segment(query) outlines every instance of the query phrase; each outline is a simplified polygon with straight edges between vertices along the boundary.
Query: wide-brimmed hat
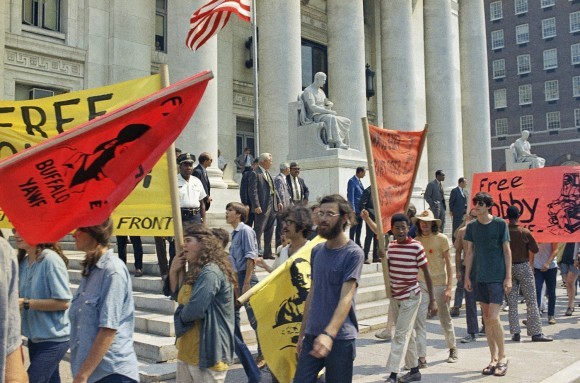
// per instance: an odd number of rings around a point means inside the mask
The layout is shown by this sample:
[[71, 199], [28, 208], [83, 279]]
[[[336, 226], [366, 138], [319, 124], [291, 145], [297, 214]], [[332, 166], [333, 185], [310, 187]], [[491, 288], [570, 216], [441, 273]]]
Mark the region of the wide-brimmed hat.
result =
[[432, 211], [430, 210], [426, 210], [418, 214], [412, 218], [412, 222], [416, 225], [418, 220], [429, 222], [436, 222], [438, 228], [440, 228], [441, 224], [441, 220], [435, 218]]

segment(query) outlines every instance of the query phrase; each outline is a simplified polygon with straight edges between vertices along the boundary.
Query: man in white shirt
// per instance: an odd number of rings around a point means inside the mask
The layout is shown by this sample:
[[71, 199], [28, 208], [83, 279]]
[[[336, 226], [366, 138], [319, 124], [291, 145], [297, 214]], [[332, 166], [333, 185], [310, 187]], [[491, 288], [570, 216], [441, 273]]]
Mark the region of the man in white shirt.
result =
[[177, 181], [179, 193], [179, 200], [183, 224], [190, 223], [200, 223], [205, 222], [205, 216], [206, 212], [204, 200], [207, 195], [201, 182], [198, 178], [192, 176], [193, 170], [193, 165], [195, 161], [195, 156], [189, 153], [183, 153], [178, 157], [177, 161], [179, 165], [179, 173], [177, 177]]

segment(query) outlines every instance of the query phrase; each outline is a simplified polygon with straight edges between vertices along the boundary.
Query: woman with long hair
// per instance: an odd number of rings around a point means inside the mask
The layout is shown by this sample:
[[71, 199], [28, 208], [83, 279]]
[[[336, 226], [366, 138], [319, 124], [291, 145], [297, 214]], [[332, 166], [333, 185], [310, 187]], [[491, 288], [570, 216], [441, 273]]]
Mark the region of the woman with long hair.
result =
[[[177, 298], [179, 305], [174, 315], [177, 350], [177, 381], [187, 383], [211, 383], [224, 382], [229, 364], [231, 364], [234, 350], [234, 286], [236, 286], [236, 276], [223, 249], [222, 242], [212, 231], [201, 224], [194, 224], [185, 228], [183, 252], [174, 258], [171, 266], [169, 276], [171, 291], [179, 291]], [[187, 273], [183, 272], [185, 264], [189, 265]]]
[[108, 247], [113, 231], [113, 221], [108, 217], [101, 225], [78, 228], [74, 234], [77, 249], [86, 252], [85, 258], [81, 264], [83, 277], [71, 304], [70, 312], [71, 326], [71, 367], [74, 378], [73, 383], [133, 383], [139, 381], [137, 359], [133, 346], [134, 316], [134, 308], [131, 279], [126, 266]]
[[28, 348], [30, 365], [27, 371], [30, 382], [46, 383], [60, 383], [59, 364], [69, 347], [70, 324], [67, 312], [72, 295], [69, 286], [69, 279], [67, 269], [68, 261], [57, 243], [29, 244], [14, 230], [14, 236], [18, 252], [17, 258], [19, 265], [19, 300], [22, 316], [22, 334], [28, 338]]

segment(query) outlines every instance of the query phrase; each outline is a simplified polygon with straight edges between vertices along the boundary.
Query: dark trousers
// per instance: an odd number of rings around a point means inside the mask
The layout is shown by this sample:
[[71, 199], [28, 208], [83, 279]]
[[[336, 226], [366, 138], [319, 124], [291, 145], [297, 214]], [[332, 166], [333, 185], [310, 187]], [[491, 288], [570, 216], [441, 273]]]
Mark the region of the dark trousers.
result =
[[[477, 307], [476, 296], [475, 292], [476, 284], [474, 280], [472, 280], [472, 291], [470, 292], [464, 289], [465, 297], [465, 306], [466, 314], [467, 332], [470, 334], [476, 334], [479, 332], [477, 312]], [[465, 277], [465, 266], [462, 265], [462, 285]]]
[[315, 337], [307, 334], [303, 340], [301, 353], [298, 358], [298, 362], [294, 380], [294, 382], [307, 383], [313, 383], [317, 382], [318, 373], [326, 366], [325, 378], [326, 382], [339, 383], [351, 383], [353, 375], [353, 363], [356, 356], [356, 347], [355, 340], [335, 340], [331, 350], [327, 357], [319, 359], [309, 354], [313, 347]]
[[378, 244], [376, 238], [376, 234], [369, 228], [368, 224], [365, 223], [366, 227], [366, 234], [364, 242], [364, 246], [363, 251], [364, 251], [365, 261], [366, 259], [367, 261], [371, 246], [372, 243], [373, 251], [373, 261], [377, 261], [379, 260], [378, 253], [378, 247], [377, 249]]
[[465, 268], [462, 264], [461, 266], [462, 272], [462, 276], [457, 282], [454, 298], [454, 302], [453, 307], [456, 307], [461, 308], [465, 293], [464, 284], [464, 277], [463, 275]]
[[156, 253], [158, 261], [159, 268], [161, 276], [164, 276], [168, 275], [169, 265], [173, 258], [171, 256], [168, 264], [167, 256], [167, 252], [166, 241], [173, 242], [173, 238], [163, 237], [159, 237], [154, 237], [155, 241]]
[[239, 311], [236, 311], [236, 316], [234, 337], [235, 345], [235, 352], [243, 367], [246, 375], [248, 378], [248, 383], [259, 383], [261, 379], [261, 372], [252, 356], [252, 355], [245, 343], [244, 343], [242, 334], [240, 329], [239, 316]]
[[61, 381], [59, 373], [59, 364], [68, 350], [69, 345], [69, 341], [59, 342], [33, 342], [29, 340], [28, 345], [30, 364], [29, 368], [27, 370], [30, 382], [41, 383], [60, 383]]
[[[135, 261], [135, 269], [142, 269], [143, 265], [143, 251], [141, 238], [138, 236], [129, 236], [130, 240], [133, 246], [133, 249]], [[127, 252], [128, 236], [116, 236], [117, 240], [118, 254], [120, 259], [126, 264], [127, 262]]]
[[113, 374], [105, 377], [96, 382], [97, 383], [137, 383], [137, 381], [123, 375], [117, 374]]
[[360, 246], [361, 246], [361, 239], [362, 223], [362, 219], [360, 215], [360, 213], [356, 213], [356, 220], [357, 224], [350, 227], [349, 236], [351, 240], [356, 241], [354, 242]]
[[275, 240], [275, 248], [277, 249], [282, 243], [282, 239], [281, 239], [283, 232], [283, 220], [279, 217], [278, 217], [276, 213], [276, 221]]
[[555, 267], [544, 272], [540, 269], [534, 268], [534, 276], [536, 285], [537, 304], [539, 309], [541, 307], [542, 289], [544, 282], [546, 283], [546, 291], [548, 298], [548, 316], [554, 316], [555, 314], [556, 293], [557, 267]]
[[271, 244], [274, 232], [274, 228], [276, 212], [274, 211], [273, 201], [272, 197], [267, 207], [262, 207], [262, 214], [255, 214], [255, 221], [254, 230], [256, 234], [258, 246], [259, 250], [262, 248], [261, 239], [263, 233], [264, 237], [263, 256], [267, 258], [272, 256]]

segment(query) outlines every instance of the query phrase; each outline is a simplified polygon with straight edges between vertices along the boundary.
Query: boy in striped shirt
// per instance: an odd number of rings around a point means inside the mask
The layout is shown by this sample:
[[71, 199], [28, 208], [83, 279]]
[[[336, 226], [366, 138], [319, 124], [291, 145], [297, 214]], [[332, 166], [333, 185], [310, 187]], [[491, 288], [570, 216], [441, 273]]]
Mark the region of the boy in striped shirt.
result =
[[386, 383], [397, 383], [397, 375], [404, 354], [405, 356], [405, 364], [412, 367], [410, 372], [398, 379], [401, 383], [420, 381], [421, 377], [418, 366], [418, 355], [415, 343], [410, 344], [409, 339], [414, 326], [421, 298], [421, 294], [417, 276], [421, 267], [423, 270], [429, 294], [429, 315], [436, 315], [437, 307], [434, 299], [432, 280], [427, 267], [427, 259], [421, 244], [408, 236], [410, 225], [409, 218], [403, 213], [393, 215], [391, 219], [391, 230], [395, 239], [388, 244], [388, 258], [390, 281], [392, 296], [390, 303], [396, 327], [387, 364], [387, 370], [391, 373]]

